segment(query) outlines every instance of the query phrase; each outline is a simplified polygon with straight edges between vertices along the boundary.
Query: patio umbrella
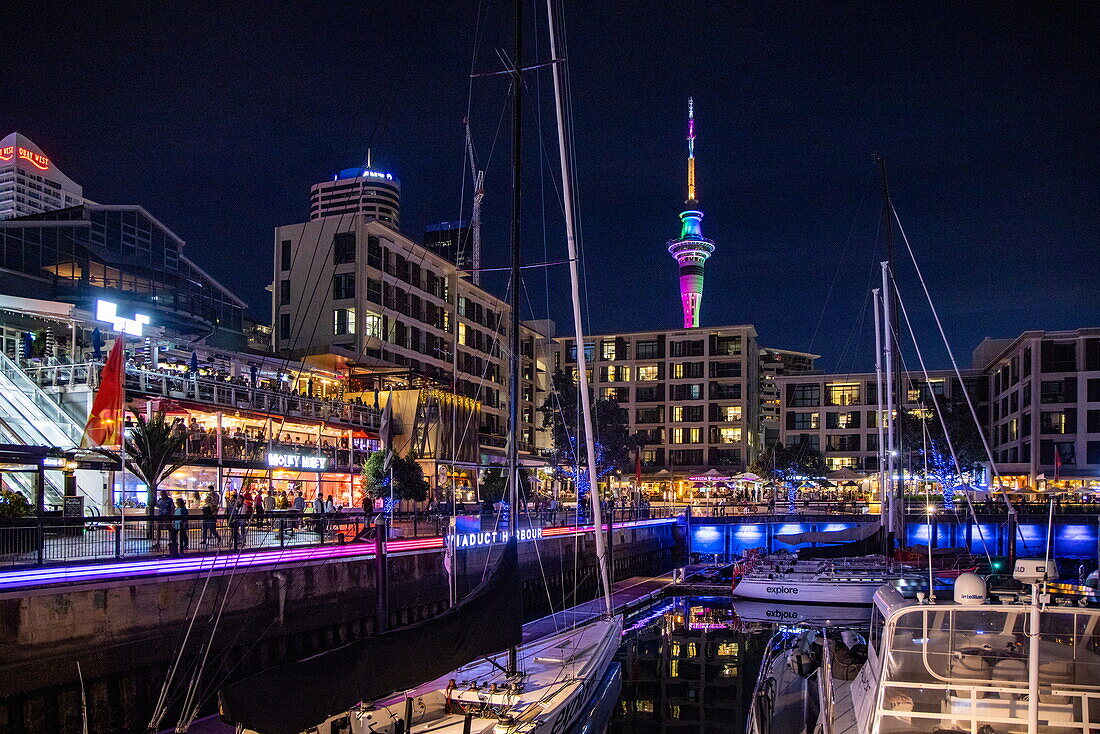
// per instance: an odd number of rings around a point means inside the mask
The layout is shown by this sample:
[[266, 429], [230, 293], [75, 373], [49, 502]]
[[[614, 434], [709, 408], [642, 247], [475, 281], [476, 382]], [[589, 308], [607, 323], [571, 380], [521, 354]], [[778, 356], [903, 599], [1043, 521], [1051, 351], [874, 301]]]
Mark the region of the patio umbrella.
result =
[[661, 469], [655, 473], [655, 476], [662, 477], [669, 477], [673, 475], [669, 470], [665, 469]]
[[189, 365], [189, 370], [192, 374], [196, 374], [198, 371], [198, 362], [197, 353], [192, 349]]
[[102, 349], [104, 345], [104, 341], [99, 327], [95, 327], [92, 331], [91, 338], [93, 350], [93, 359], [97, 361], [102, 360]]
[[703, 476], [712, 479], [722, 478], [723, 479], [728, 478], [724, 474], [712, 468], [700, 476]]

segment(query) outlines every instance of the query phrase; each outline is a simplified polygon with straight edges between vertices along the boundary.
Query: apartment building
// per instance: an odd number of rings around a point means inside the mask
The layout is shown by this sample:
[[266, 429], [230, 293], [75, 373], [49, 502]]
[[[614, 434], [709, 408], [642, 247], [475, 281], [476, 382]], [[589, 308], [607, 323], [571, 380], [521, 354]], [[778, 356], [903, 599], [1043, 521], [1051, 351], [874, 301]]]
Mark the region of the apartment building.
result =
[[[507, 359], [509, 304], [459, 276], [455, 264], [367, 214], [320, 217], [276, 229], [273, 281], [274, 347], [279, 354], [309, 359], [343, 371], [353, 367], [360, 376], [373, 372], [380, 375], [402, 373], [411, 380], [433, 382], [448, 391], [477, 402], [480, 442], [485, 458], [503, 453], [507, 423]], [[537, 453], [549, 441], [535, 412], [549, 381], [548, 349], [553, 325], [542, 323], [521, 326], [521, 450]]]
[[986, 340], [974, 350], [974, 362], [988, 377], [992, 400], [988, 433], [1000, 476], [1008, 483], [1035, 486], [1037, 478], [1045, 476], [1048, 483], [1058, 481], [1063, 488], [1076, 489], [1099, 484], [1100, 476], [1100, 328], [1081, 328], [1068, 331], [1027, 331], [1014, 339]]
[[760, 348], [760, 426], [762, 446], [773, 445], [779, 438], [781, 418], [781, 399], [780, 390], [774, 378], [781, 376], [811, 373], [814, 369], [814, 362], [820, 355], [781, 349]]
[[[638, 433], [644, 443], [641, 456], [644, 471], [652, 473], [664, 469], [681, 478], [712, 468], [731, 474], [743, 471], [755, 456], [758, 442], [760, 355], [754, 327], [746, 325], [712, 328], [695, 328], [596, 335], [585, 338], [584, 350], [592, 371], [592, 383], [599, 398], [616, 401], [628, 411], [630, 431]], [[560, 337], [554, 355], [554, 367], [576, 374], [577, 350], [575, 337]]]
[[[880, 458], [876, 380], [875, 373], [791, 375], [775, 377], [775, 382], [781, 395], [779, 441], [788, 446], [805, 446], [823, 453], [828, 471], [847, 470], [870, 472], [878, 471]], [[921, 373], [906, 373], [903, 378], [901, 409], [917, 409], [931, 400], [933, 395], [949, 400], [961, 399], [964, 384], [974, 402], [982, 422], [988, 411], [988, 384], [984, 373], [979, 370], [962, 370], [963, 383], [959, 381], [951, 370], [929, 371], [928, 379]]]

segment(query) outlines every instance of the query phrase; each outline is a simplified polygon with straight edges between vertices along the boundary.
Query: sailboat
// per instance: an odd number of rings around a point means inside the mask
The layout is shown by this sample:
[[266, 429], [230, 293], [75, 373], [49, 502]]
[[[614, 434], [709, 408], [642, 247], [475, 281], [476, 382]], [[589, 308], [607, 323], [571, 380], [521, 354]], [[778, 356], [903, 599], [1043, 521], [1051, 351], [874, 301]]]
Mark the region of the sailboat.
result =
[[[890, 559], [892, 538], [903, 537], [904, 507], [898, 494], [892, 490], [895, 473], [893, 390], [886, 387], [893, 384], [894, 349], [891, 334], [890, 297], [881, 297], [876, 288], [873, 292], [875, 327], [877, 408], [884, 420], [878, 421], [880, 454], [880, 483], [884, 509], [874, 521], [849, 528], [831, 531], [778, 534], [775, 539], [788, 544], [815, 543], [836, 544], [820, 548], [809, 549], [798, 557], [788, 554], [776, 554], [743, 560], [734, 578], [732, 593], [734, 597], [788, 603], [871, 605], [876, 591], [885, 583], [903, 583], [913, 569]], [[889, 275], [887, 264], [883, 263], [883, 293], [888, 293]], [[869, 553], [871, 546], [885, 547], [886, 554]]]
[[[306, 731], [388, 734], [565, 734], [587, 713], [590, 701], [604, 684], [622, 635], [622, 618], [614, 614], [604, 533], [595, 532], [596, 552], [605, 610], [597, 619], [521, 646], [522, 599], [516, 541], [520, 488], [518, 447], [519, 423], [520, 166], [522, 71], [522, 3], [517, 3], [513, 79], [512, 233], [508, 463], [509, 483], [508, 540], [493, 572], [472, 593], [441, 616], [410, 627], [367, 638], [296, 663], [275, 667], [221, 690], [219, 698], [223, 718], [236, 724], [239, 731], [267, 734], [295, 734]], [[574, 325], [578, 342], [583, 341], [573, 197], [562, 98], [563, 84], [553, 3], [548, 1], [550, 38], [567, 237]], [[577, 352], [589, 488], [598, 488], [591, 401], [583, 349]], [[596, 528], [603, 527], [599, 500], [591, 502]]]

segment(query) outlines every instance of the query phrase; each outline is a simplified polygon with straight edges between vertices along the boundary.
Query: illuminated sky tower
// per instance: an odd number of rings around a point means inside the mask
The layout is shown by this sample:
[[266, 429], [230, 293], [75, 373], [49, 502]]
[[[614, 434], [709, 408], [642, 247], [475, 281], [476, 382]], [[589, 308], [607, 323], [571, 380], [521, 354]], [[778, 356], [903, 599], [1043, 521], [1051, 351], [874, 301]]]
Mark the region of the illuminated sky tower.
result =
[[714, 242], [702, 236], [700, 221], [704, 214], [695, 208], [697, 204], [695, 182], [694, 132], [693, 101], [689, 97], [688, 134], [688, 192], [686, 204], [689, 208], [681, 213], [682, 227], [679, 238], [669, 241], [668, 250], [678, 262], [684, 328], [694, 328], [699, 326], [699, 316], [703, 287], [704, 264], [715, 249]]

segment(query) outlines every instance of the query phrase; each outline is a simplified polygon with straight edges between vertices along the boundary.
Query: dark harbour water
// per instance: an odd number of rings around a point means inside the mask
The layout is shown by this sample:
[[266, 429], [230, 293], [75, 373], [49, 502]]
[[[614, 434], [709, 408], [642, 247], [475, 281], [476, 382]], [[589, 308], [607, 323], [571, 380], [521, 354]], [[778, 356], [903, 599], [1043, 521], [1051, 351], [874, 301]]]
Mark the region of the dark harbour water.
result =
[[624, 637], [616, 659], [622, 664], [622, 692], [607, 730], [612, 734], [639, 734], [655, 732], [674, 734], [735, 734], [742, 733], [766, 643], [777, 628], [758, 607], [746, 615], [765, 618], [757, 621], [739, 616], [731, 599], [707, 597], [675, 597], [662, 600], [626, 618]]

